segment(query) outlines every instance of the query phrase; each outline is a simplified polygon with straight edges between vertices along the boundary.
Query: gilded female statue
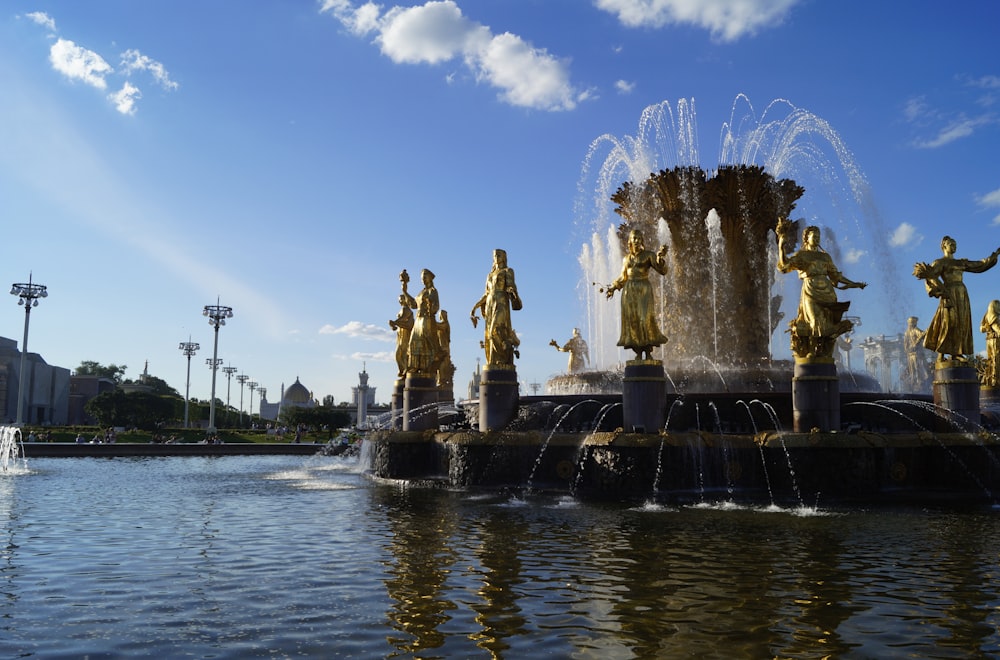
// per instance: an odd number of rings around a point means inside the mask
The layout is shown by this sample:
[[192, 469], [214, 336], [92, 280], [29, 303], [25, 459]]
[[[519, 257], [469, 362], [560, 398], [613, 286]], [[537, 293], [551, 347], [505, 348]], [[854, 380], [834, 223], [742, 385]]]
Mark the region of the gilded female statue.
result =
[[792, 222], [780, 218], [776, 229], [779, 250], [777, 267], [780, 272], [798, 271], [802, 284], [797, 316], [790, 323], [793, 353], [799, 358], [831, 358], [839, 336], [851, 330], [853, 323], [842, 318], [849, 307], [850, 302], [837, 302], [836, 289], [865, 288], [867, 283], [851, 281], [838, 270], [829, 254], [821, 247], [819, 226], [808, 226], [803, 230], [802, 246], [795, 254], [789, 255], [794, 239], [794, 231]]
[[481, 344], [485, 350], [487, 366], [513, 368], [514, 357], [519, 357], [518, 347], [520, 342], [512, 327], [511, 318], [511, 310], [519, 310], [523, 307], [516, 288], [513, 269], [507, 267], [507, 255], [503, 249], [495, 249], [493, 255], [493, 266], [487, 277], [484, 294], [473, 307], [469, 317], [476, 328], [479, 318], [476, 311], [481, 311], [484, 321], [484, 340]]
[[405, 377], [408, 361], [408, 348], [412, 330], [414, 326], [414, 316], [412, 310], [409, 306], [404, 283], [404, 293], [399, 295], [400, 309], [396, 318], [389, 321], [389, 325], [396, 333], [396, 346], [395, 357], [397, 364], [399, 377]]
[[981, 384], [988, 387], [1000, 387], [1000, 300], [991, 301], [981, 322], [980, 331], [986, 334], [987, 357], [986, 362], [986, 369], [981, 378]]
[[652, 352], [655, 347], [666, 343], [667, 339], [660, 329], [655, 314], [652, 285], [649, 280], [649, 271], [654, 270], [664, 276], [668, 267], [665, 262], [666, 246], [661, 246], [656, 253], [646, 249], [642, 234], [634, 228], [629, 234], [627, 252], [623, 260], [622, 274], [604, 289], [609, 300], [617, 290], [622, 290], [620, 337], [616, 345], [635, 351], [637, 360], [652, 360]]
[[561, 345], [554, 339], [550, 341], [550, 345], [554, 347], [561, 352], [569, 353], [568, 369], [568, 373], [572, 374], [584, 371], [589, 361], [589, 349], [586, 341], [582, 338], [579, 328], [574, 328], [572, 338], [568, 340], [565, 344]]
[[996, 250], [989, 257], [978, 261], [954, 258], [958, 243], [951, 236], [944, 236], [941, 242], [942, 256], [931, 263], [917, 262], [912, 273], [919, 279], [923, 279], [929, 296], [939, 298], [938, 307], [926, 332], [924, 343], [925, 347], [938, 353], [938, 362], [946, 362], [948, 356], [963, 363], [974, 351], [973, 344], [971, 308], [967, 290], [963, 281], [963, 272], [982, 273], [996, 265], [1000, 249]]
[[440, 308], [438, 292], [434, 284], [434, 273], [424, 268], [421, 272], [421, 279], [424, 286], [415, 298], [408, 296], [408, 303], [411, 308], [416, 309], [415, 320], [408, 347], [407, 373], [429, 376], [435, 375], [439, 356], [439, 339], [436, 324], [436, 316]]
[[907, 321], [907, 328], [903, 334], [903, 344], [907, 362], [905, 373], [905, 380], [911, 392], [919, 392], [924, 390], [929, 380], [928, 362], [925, 360], [923, 343], [926, 333], [917, 326], [918, 318], [914, 316], [910, 316]]

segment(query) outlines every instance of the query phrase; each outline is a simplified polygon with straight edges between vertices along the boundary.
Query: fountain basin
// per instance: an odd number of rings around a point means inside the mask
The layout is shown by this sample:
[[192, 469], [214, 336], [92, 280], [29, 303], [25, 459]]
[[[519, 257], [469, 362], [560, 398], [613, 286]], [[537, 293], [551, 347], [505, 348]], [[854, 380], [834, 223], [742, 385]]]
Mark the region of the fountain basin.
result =
[[1000, 444], [993, 434], [956, 432], [879, 433], [868, 431], [829, 433], [791, 433], [770, 431], [753, 434], [721, 434], [699, 431], [642, 434], [617, 431], [585, 433], [502, 432], [482, 433], [472, 431], [411, 434], [387, 431], [373, 433], [373, 475], [379, 478], [430, 481], [453, 488], [520, 489], [563, 491], [584, 499], [615, 500], [653, 500], [670, 503], [729, 500], [742, 503], [774, 503], [795, 505], [994, 504], [994, 492], [1000, 491]]

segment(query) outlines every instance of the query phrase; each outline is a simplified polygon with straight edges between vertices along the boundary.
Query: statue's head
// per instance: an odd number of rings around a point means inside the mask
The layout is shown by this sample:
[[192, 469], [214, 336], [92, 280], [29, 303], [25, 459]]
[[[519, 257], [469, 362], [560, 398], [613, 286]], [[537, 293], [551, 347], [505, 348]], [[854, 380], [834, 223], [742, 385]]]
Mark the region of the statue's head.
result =
[[915, 327], [918, 321], [918, 317], [913, 316], [909, 316], [907, 320], [907, 323], [909, 327]]
[[802, 239], [803, 245], [820, 245], [821, 233], [819, 226], [809, 225], [803, 231], [803, 237]]
[[423, 269], [421, 272], [421, 277], [424, 284], [427, 285], [433, 282], [435, 276], [433, 272], [428, 269]]
[[580, 332], [579, 328], [575, 328], [574, 327], [573, 332], [574, 337], [576, 337], [580, 336]]
[[942, 238], [940, 246], [943, 252], [948, 253], [954, 253], [957, 249], [957, 243], [955, 239], [947, 235]]
[[644, 239], [641, 232], [636, 229], [634, 229], [629, 232], [628, 240], [628, 244], [630, 251], [640, 251], [644, 246]]
[[507, 255], [505, 250], [501, 249], [495, 249], [493, 253], [494, 261], [494, 265], [501, 267], [506, 267], [507, 263]]

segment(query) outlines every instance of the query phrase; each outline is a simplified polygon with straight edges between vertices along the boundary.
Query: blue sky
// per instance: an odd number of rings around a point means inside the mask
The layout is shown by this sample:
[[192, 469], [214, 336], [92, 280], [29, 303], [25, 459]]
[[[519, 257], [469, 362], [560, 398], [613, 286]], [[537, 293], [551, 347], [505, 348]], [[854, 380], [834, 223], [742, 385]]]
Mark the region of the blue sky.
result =
[[[73, 369], [84, 360], [128, 365], [127, 377], [137, 377], [148, 359], [150, 372], [184, 392], [186, 363], [177, 344], [190, 338], [202, 345], [192, 363], [191, 396], [207, 400], [213, 331], [200, 312], [216, 300], [235, 309], [219, 336], [219, 357], [268, 388], [268, 399], [299, 377], [316, 397], [350, 398], [350, 389], [365, 364], [380, 401], [388, 402], [396, 366], [388, 321], [396, 312], [400, 270], [434, 270], [443, 308], [450, 312], [457, 392], [461, 395], [482, 353], [467, 314], [482, 292], [493, 249], [507, 249], [525, 307], [513, 317], [522, 341], [519, 377], [528, 384], [565, 369], [566, 357], [547, 344], [569, 338], [586, 320], [578, 258], [594, 227], [584, 162], [596, 140], [636, 136], [644, 109], [692, 107], [698, 160], [708, 170], [720, 164], [720, 132], [737, 107], [758, 116], [792, 106], [823, 120], [842, 141], [870, 192], [837, 232], [841, 268], [852, 279], [867, 279], [866, 292], [850, 292], [861, 335], [897, 334], [910, 313], [926, 325], [935, 309], [910, 270], [938, 256], [941, 235], [958, 239], [959, 257], [981, 258], [1000, 245], [1000, 4], [973, 1], [873, 3], [866, 0], [504, 0], [365, 5], [344, 0], [204, 3], [183, 0], [6, 2], [0, 16], [0, 214], [5, 231], [2, 273], [10, 282], [42, 282], [50, 294], [31, 315], [29, 350]], [[967, 278], [976, 319], [1000, 295], [1000, 269]], [[0, 311], [0, 334], [21, 341], [24, 312], [12, 295]], [[824, 226], [823, 205], [807, 198], [797, 210]]]

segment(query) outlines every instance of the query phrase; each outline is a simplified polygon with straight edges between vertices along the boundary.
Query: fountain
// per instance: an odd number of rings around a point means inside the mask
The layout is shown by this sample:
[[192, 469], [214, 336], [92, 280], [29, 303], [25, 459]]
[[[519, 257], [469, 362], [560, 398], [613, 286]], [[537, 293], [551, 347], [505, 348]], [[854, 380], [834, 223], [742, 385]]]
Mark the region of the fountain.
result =
[[0, 426], [0, 473], [9, 473], [22, 472], [26, 470], [26, 465], [23, 451], [20, 428], [12, 426]]
[[[850, 191], [850, 202], [867, 207], [867, 187], [838, 136], [823, 121], [782, 101], [768, 107], [789, 106], [789, 114], [778, 121], [734, 120], [723, 129], [722, 164], [710, 173], [696, 164], [692, 101], [678, 104], [676, 125], [670, 105], [651, 106], [643, 114], [639, 138], [597, 140], [614, 147], [599, 171], [592, 235], [579, 260], [583, 268], [591, 368], [555, 378], [546, 397], [518, 397], [507, 390], [498, 408], [488, 392], [466, 406], [481, 420], [477, 431], [373, 432], [373, 474], [377, 477], [418, 480], [464, 487], [509, 487], [568, 490], [578, 497], [655, 499], [682, 502], [718, 497], [765, 502], [879, 502], [965, 499], [993, 503], [993, 491], [1000, 486], [1000, 441], [981, 425], [977, 407], [962, 393], [962, 405], [952, 411], [948, 392], [904, 397], [879, 392], [877, 380], [865, 374], [839, 373], [834, 356], [838, 340], [857, 321], [843, 315], [850, 301], [821, 298], [803, 288], [798, 315], [787, 324], [793, 359], [775, 359], [774, 336], [785, 316], [780, 284], [779, 272], [797, 271], [812, 280], [818, 263], [837, 288], [864, 288], [835, 269], [840, 252], [835, 231], [823, 229], [831, 254], [819, 246], [820, 228], [789, 219], [800, 201], [819, 197], [786, 175], [807, 172], [803, 162], [822, 170], [819, 183]], [[618, 342], [637, 354], [625, 364], [614, 347], [620, 321], [618, 306], [603, 299], [627, 287], [622, 268], [624, 254], [629, 278], [639, 277], [667, 341], [658, 333]], [[890, 259], [882, 259], [876, 291], [852, 294], [900, 299]], [[674, 163], [661, 163], [643, 141], [650, 133], [662, 142], [675, 136]], [[878, 256], [886, 250], [877, 218], [863, 239]], [[836, 169], [812, 139], [820, 136], [839, 164]], [[888, 303], [877, 305], [901, 320], [907, 316]], [[606, 199], [623, 222], [611, 226]], [[817, 321], [816, 310], [834, 309], [827, 320]], [[838, 212], [861, 225], [841, 201]], [[792, 254], [801, 231], [803, 248]], [[584, 171], [597, 156], [593, 146]], [[509, 355], [503, 368], [514, 370]], [[629, 253], [620, 247], [628, 236]], [[751, 126], [737, 135], [734, 127]]]

